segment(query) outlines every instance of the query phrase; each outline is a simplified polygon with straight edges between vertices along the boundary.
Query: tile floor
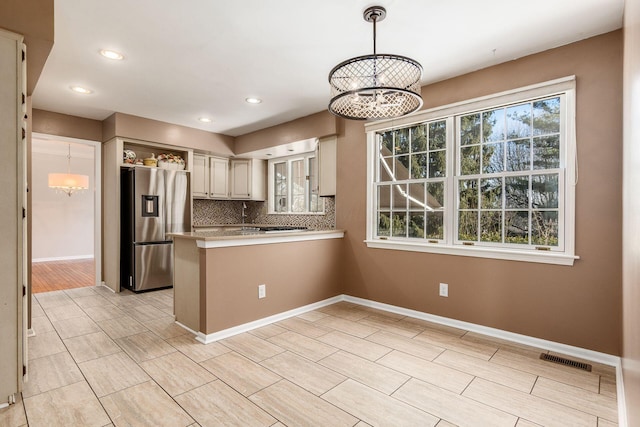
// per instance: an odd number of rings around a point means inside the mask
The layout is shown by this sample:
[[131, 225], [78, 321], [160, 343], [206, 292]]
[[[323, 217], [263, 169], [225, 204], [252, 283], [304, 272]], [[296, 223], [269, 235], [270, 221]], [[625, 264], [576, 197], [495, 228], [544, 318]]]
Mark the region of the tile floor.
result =
[[37, 334], [29, 339], [29, 379], [20, 402], [0, 411], [0, 426], [365, 426], [600, 426], [617, 426], [615, 369], [597, 364], [591, 373], [539, 360], [540, 350], [504, 342], [473, 333], [346, 303], [339, 303], [207, 345], [196, 342], [191, 334], [173, 323], [171, 289], [141, 294], [114, 294], [102, 286], [37, 294], [33, 302], [33, 328]]

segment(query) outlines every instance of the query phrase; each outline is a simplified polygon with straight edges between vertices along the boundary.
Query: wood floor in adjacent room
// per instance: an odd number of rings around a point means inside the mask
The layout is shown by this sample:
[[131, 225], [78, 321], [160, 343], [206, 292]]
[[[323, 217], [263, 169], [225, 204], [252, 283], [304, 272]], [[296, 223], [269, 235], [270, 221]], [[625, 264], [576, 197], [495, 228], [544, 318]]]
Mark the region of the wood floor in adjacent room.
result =
[[31, 279], [32, 293], [37, 293], [86, 287], [95, 285], [95, 263], [93, 258], [89, 259], [40, 262], [33, 262]]
[[193, 335], [174, 323], [172, 289], [136, 294], [126, 291], [115, 295], [104, 286], [36, 294], [33, 299], [33, 325], [36, 335], [29, 338], [29, 380], [18, 403], [0, 411], [0, 425], [5, 426], [185, 426], [417, 426], [469, 426], [492, 427], [575, 426], [608, 427], [617, 425], [616, 380], [614, 367], [595, 364], [592, 372], [539, 360], [541, 350], [345, 302], [338, 303], [206, 345], [197, 342]]

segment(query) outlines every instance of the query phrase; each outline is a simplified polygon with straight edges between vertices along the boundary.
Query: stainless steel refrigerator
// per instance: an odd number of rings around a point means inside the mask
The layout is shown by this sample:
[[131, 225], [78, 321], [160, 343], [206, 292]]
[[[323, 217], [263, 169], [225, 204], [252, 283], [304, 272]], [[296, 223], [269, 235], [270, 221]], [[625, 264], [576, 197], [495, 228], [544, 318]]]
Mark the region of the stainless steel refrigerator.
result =
[[134, 291], [142, 291], [173, 286], [173, 259], [172, 242], [166, 233], [190, 231], [190, 197], [188, 172], [144, 167], [122, 167], [121, 172], [121, 237], [120, 242], [121, 285]]

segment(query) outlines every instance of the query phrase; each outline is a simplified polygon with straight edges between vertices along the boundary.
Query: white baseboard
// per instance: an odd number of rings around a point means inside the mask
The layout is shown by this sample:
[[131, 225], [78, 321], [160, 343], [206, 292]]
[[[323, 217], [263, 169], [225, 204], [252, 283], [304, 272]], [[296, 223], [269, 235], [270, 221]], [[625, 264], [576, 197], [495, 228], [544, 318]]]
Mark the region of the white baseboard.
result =
[[[298, 315], [329, 305], [339, 302], [343, 300], [343, 295], [339, 295], [331, 298], [277, 314], [261, 319], [209, 334], [205, 334], [200, 332], [196, 332], [196, 339], [202, 343], [207, 344], [245, 332]], [[187, 329], [185, 326], [181, 325]]]
[[625, 392], [623, 381], [622, 358], [616, 367], [616, 385], [617, 391], [618, 413], [618, 423], [619, 427], [628, 427]]
[[32, 337], [36, 335], [36, 333], [34, 329], [32, 328], [27, 330], [27, 337]]
[[355, 297], [345, 295], [343, 300], [360, 305], [407, 316], [469, 331], [513, 342], [543, 349], [615, 367], [620, 363], [620, 358], [617, 356], [546, 340], [510, 332], [499, 329], [484, 326], [435, 315], [391, 305]]
[[[181, 327], [185, 329], [191, 333], [196, 336], [196, 340], [198, 336], [203, 335], [205, 335], [201, 333], [196, 331], [177, 321], [175, 321], [176, 324]], [[199, 340], [198, 340], [198, 341], [203, 342]], [[174, 318], [175, 320], [175, 315]]]
[[106, 284], [104, 281], [101, 281], [100, 284], [96, 285], [98, 287], [103, 287], [109, 290], [113, 293], [115, 293], [115, 290], [114, 290], [108, 286]]
[[89, 255], [68, 256], [62, 257], [57, 257], [39, 258], [35, 258], [30, 261], [33, 263], [45, 262], [60, 261], [79, 260], [90, 259], [94, 259], [94, 255], [89, 254]]

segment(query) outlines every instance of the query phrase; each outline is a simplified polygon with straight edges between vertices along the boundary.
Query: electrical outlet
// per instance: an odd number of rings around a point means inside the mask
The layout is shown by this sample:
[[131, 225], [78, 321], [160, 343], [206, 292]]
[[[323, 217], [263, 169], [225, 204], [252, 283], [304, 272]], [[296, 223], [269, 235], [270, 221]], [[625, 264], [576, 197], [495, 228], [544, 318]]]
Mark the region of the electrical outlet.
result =
[[443, 297], [448, 297], [448, 284], [444, 283], [440, 283], [439, 286], [439, 295]]
[[266, 297], [266, 285], [264, 284], [262, 284], [258, 286], [258, 298], [261, 299]]

